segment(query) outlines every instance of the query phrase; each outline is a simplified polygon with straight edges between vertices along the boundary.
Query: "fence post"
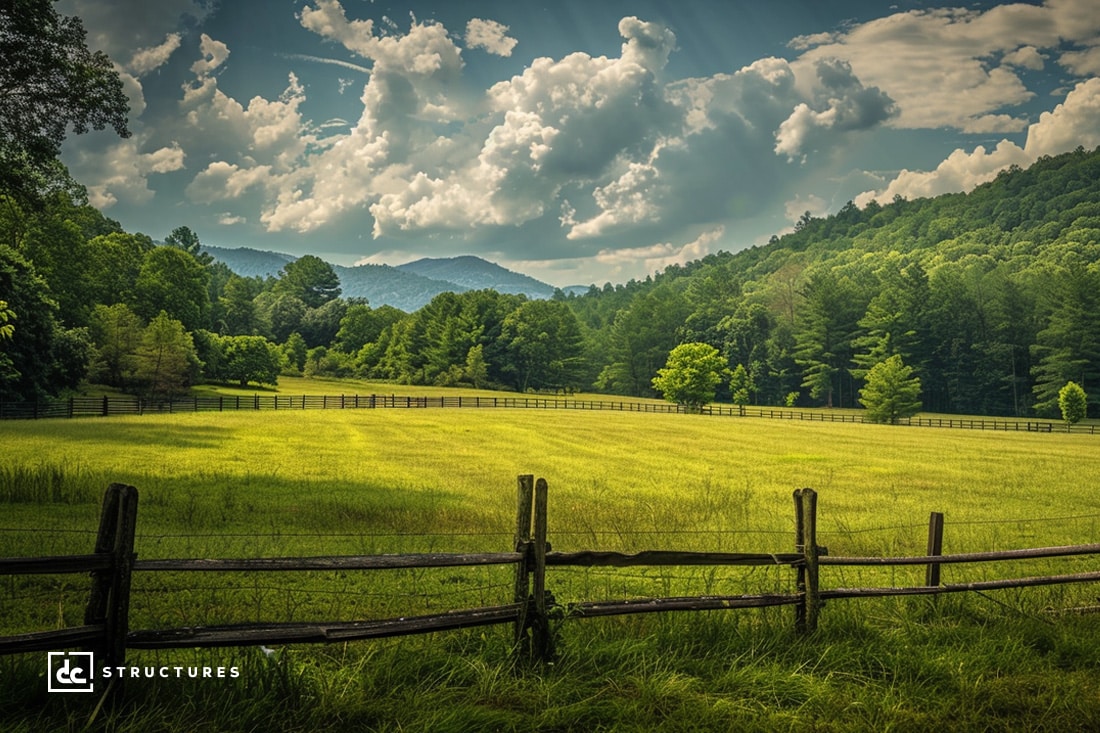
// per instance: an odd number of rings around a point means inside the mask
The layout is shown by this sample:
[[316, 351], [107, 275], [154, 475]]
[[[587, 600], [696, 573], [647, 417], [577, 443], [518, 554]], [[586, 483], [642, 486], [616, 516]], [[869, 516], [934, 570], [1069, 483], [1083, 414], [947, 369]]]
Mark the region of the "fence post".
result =
[[[944, 520], [944, 514], [937, 512], [930, 513], [927, 554], [929, 557], [942, 555]], [[940, 585], [940, 573], [941, 565], [937, 563], [929, 563], [926, 569], [926, 585], [936, 587]]]
[[811, 633], [816, 630], [821, 601], [819, 593], [819, 549], [816, 542], [816, 517], [817, 495], [813, 489], [805, 488], [794, 491], [794, 496], [796, 511], [796, 550], [803, 554], [803, 563], [799, 566], [797, 576], [798, 591], [802, 594], [802, 600], [796, 606], [796, 629], [803, 633]]
[[135, 537], [138, 493], [135, 487], [119, 484], [110, 484], [105, 495], [95, 550], [96, 554], [109, 554], [113, 557], [110, 570], [93, 572], [93, 582], [85, 617], [85, 624], [105, 624], [105, 636], [96, 652], [103, 655], [107, 666], [122, 666], [125, 658], [131, 576], [135, 555], [133, 550]]
[[539, 478], [535, 485], [534, 500], [534, 542], [533, 546], [534, 574], [532, 581], [533, 607], [531, 623], [532, 635], [533, 657], [544, 663], [552, 661], [554, 655], [548, 615], [548, 594], [545, 581], [546, 569], [546, 556], [549, 546], [547, 541], [548, 525], [548, 485], [545, 479]]
[[531, 551], [532, 513], [534, 498], [534, 475], [520, 475], [517, 479], [517, 510], [514, 540], [515, 551], [523, 555], [523, 559], [517, 564], [514, 588], [514, 602], [521, 606], [514, 628], [515, 654], [519, 657], [525, 656], [528, 622], [528, 603], [530, 592], [528, 561]]

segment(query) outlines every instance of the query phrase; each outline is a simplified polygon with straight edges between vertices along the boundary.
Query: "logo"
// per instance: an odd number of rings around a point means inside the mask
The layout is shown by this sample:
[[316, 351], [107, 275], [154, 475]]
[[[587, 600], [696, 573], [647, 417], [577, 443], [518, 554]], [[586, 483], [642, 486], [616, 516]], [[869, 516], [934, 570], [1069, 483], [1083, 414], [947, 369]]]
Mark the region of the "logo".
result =
[[94, 664], [94, 652], [48, 652], [48, 692], [94, 692], [93, 674]]

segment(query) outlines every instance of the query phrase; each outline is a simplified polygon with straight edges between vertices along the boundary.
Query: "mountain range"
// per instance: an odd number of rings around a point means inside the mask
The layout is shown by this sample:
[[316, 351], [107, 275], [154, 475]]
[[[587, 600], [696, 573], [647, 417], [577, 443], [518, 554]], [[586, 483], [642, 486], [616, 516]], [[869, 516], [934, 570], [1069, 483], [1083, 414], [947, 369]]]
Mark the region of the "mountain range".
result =
[[[407, 312], [418, 310], [439, 293], [491, 289], [501, 293], [522, 294], [532, 299], [547, 299], [555, 293], [554, 287], [529, 276], [512, 271], [476, 256], [462, 256], [450, 258], [425, 258], [397, 266], [365, 264], [350, 267], [331, 264], [339, 279], [343, 298], [365, 298], [373, 306], [389, 305]], [[298, 258], [288, 254], [244, 248], [227, 248], [204, 245], [204, 250], [235, 273], [244, 277], [277, 277], [284, 266]]]

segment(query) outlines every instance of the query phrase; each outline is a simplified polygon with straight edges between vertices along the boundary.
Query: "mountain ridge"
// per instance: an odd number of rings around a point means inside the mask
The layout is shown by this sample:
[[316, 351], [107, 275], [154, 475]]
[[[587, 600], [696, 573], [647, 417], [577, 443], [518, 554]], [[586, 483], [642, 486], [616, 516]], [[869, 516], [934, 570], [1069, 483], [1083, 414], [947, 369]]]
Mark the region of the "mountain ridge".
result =
[[[373, 306], [389, 305], [407, 312], [417, 311], [440, 293], [490, 289], [503, 293], [521, 294], [533, 299], [547, 299], [553, 296], [555, 288], [530, 276], [516, 272], [474, 255], [465, 255], [451, 258], [424, 258], [397, 266], [382, 264], [367, 264], [352, 266], [330, 264], [340, 280], [342, 296], [348, 298], [364, 298]], [[289, 254], [244, 247], [237, 248], [203, 245], [203, 250], [237, 274], [244, 277], [276, 277], [286, 264], [298, 258]]]

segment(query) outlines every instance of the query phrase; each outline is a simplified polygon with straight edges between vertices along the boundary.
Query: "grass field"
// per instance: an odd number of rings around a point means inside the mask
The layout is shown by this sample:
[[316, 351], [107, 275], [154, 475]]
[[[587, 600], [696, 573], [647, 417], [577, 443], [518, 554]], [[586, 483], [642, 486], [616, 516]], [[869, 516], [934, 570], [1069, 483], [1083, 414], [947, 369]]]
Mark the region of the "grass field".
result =
[[[138, 557], [247, 557], [510, 549], [517, 474], [534, 473], [550, 482], [550, 539], [556, 551], [674, 549], [789, 553], [794, 543], [792, 490], [807, 486], [819, 491], [819, 541], [834, 555], [923, 554], [929, 511], [946, 513], [945, 553], [1100, 542], [1100, 442], [1088, 435], [1001, 433], [676, 415], [524, 410], [353, 410], [175, 415], [0, 423], [0, 557], [90, 551], [103, 487], [117, 480], [140, 490]], [[1051, 615], [1048, 610], [1096, 604], [1095, 584], [924, 599], [837, 601], [824, 608], [819, 633], [805, 640], [793, 635], [790, 609], [660, 615], [566, 622], [558, 629], [560, 660], [552, 667], [514, 675], [504, 627], [331, 647], [285, 647], [268, 657], [254, 649], [131, 653], [135, 660], [237, 662], [245, 673], [231, 685], [150, 681], [130, 684], [122, 708], [98, 713], [95, 725], [112, 730], [317, 730], [339, 725], [368, 730], [1084, 730], [1100, 728], [1100, 632], [1093, 617]], [[510, 601], [510, 569], [362, 573], [135, 575], [131, 627], [148, 628], [258, 620], [348, 620], [476, 606]], [[722, 571], [676, 568], [553, 571], [547, 583], [561, 602], [659, 595], [791, 591], [794, 575], [786, 568]], [[82, 729], [96, 702], [44, 693], [42, 654], [0, 659], [0, 716], [7, 730]], [[79, 624], [87, 579], [61, 576], [2, 578], [0, 634]], [[1096, 570], [1095, 560], [1050, 560], [1025, 564], [944, 568], [944, 581]], [[923, 569], [859, 570], [823, 570], [823, 587], [922, 583]], [[296, 380], [281, 387], [285, 394], [369, 394], [380, 386]]]

